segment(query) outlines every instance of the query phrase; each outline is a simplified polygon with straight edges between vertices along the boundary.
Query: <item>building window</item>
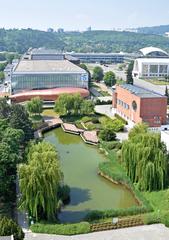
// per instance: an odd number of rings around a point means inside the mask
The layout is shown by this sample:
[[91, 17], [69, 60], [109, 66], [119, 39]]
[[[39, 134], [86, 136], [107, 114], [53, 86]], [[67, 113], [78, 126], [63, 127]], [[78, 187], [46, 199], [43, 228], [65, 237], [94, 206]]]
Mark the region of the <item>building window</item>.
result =
[[158, 116], [154, 116], [154, 123], [159, 124], [161, 124], [160, 117]]
[[144, 76], [148, 75], [148, 65], [147, 64], [143, 64], [143, 74]]
[[160, 65], [159, 68], [159, 73], [162, 74], [166, 74], [167, 76], [168, 69], [168, 65]]
[[150, 73], [155, 74], [159, 73], [158, 72], [158, 65], [150, 65]]
[[132, 108], [135, 112], [137, 109], [137, 105], [136, 101], [133, 101], [132, 104]]

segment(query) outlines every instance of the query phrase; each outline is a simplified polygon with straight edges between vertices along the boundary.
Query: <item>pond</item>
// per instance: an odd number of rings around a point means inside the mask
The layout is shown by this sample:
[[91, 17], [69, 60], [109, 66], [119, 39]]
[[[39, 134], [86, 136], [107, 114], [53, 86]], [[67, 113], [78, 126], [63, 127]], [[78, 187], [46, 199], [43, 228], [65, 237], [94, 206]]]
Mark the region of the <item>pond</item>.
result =
[[100, 153], [96, 147], [85, 144], [82, 140], [80, 136], [78, 136], [66, 133], [60, 128], [56, 129], [44, 134], [44, 139], [55, 145], [60, 157], [61, 164], [61, 168], [63, 172], [64, 176], [64, 183], [68, 185], [71, 190], [70, 194], [71, 200], [69, 204], [64, 207], [59, 215], [60, 222], [77, 222], [82, 220], [90, 210], [102, 210], [109, 209], [126, 208], [137, 204], [135, 199], [131, 192], [121, 185], [117, 185], [110, 182], [97, 174], [99, 162], [106, 161], [106, 157]]

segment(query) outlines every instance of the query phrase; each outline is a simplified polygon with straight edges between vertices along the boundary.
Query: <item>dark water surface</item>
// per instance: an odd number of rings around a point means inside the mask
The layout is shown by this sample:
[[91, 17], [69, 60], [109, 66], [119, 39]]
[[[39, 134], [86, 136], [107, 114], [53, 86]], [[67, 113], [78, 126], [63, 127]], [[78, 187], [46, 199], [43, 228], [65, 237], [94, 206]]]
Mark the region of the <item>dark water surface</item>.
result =
[[59, 215], [61, 222], [76, 222], [82, 220], [87, 213], [91, 210], [100, 210], [109, 209], [126, 208], [137, 204], [132, 194], [123, 186], [114, 184], [97, 175], [98, 167], [99, 163], [107, 159], [101, 154], [99, 152], [97, 148], [86, 144], [81, 140], [80, 136], [71, 135], [71, 134], [64, 133], [62, 129], [58, 128], [49, 132], [44, 135], [45, 140], [55, 145], [60, 157], [61, 164], [61, 168], [64, 174], [64, 183], [68, 185], [71, 189], [71, 200], [70, 204], [63, 208], [61, 213]]

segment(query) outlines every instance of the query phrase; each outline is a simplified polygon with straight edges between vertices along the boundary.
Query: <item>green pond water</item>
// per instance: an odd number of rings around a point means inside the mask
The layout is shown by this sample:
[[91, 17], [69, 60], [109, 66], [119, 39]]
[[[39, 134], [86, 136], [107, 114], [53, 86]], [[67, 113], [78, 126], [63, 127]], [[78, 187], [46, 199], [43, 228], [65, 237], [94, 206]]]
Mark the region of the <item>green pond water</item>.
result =
[[61, 166], [64, 176], [64, 183], [68, 185], [71, 190], [70, 194], [71, 200], [69, 204], [63, 208], [59, 215], [59, 219], [63, 222], [77, 222], [83, 219], [88, 212], [92, 210], [100, 210], [109, 209], [126, 208], [135, 205], [137, 205], [136, 201], [130, 191], [128, 191], [125, 187], [121, 185], [117, 185], [110, 182], [97, 174], [99, 162], [106, 161], [106, 159], [103, 155], [99, 153], [97, 147], [92, 146], [85, 144], [79, 136], [69, 134], [63, 132], [62, 128], [58, 128], [49, 132], [44, 135], [45, 140], [55, 145], [60, 157]]

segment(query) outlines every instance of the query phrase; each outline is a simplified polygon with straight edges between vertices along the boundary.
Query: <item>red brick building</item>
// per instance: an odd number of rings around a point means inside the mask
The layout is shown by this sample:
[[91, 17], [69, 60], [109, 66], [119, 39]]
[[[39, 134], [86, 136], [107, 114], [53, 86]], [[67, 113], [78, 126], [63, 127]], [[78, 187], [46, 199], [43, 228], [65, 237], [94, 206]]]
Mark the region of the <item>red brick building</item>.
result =
[[125, 119], [134, 123], [138, 123], [143, 122], [147, 123], [150, 127], [159, 127], [166, 124], [167, 104], [167, 97], [161, 95], [139, 87], [133, 85], [127, 84], [123, 84], [125, 85], [118, 85], [117, 84], [116, 89], [113, 93], [113, 98], [112, 105], [113, 103], [113, 108], [115, 108], [115, 112]]

